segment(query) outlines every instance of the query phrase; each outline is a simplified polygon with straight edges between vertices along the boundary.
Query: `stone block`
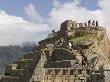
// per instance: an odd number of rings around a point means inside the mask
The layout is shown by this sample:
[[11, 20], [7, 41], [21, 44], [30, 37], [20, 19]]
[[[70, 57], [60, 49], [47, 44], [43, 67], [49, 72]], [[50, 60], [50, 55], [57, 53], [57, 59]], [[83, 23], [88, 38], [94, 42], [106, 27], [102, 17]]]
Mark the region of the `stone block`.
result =
[[85, 77], [79, 77], [80, 80], [85, 80], [87, 78]]
[[71, 80], [75, 80], [75, 78], [76, 80], [75, 75], [70, 75], [69, 78]]
[[81, 80], [81, 82], [87, 82], [85, 80]]
[[1, 82], [23, 82], [19, 80], [19, 77], [6, 76], [3, 76], [1, 80], [0, 81]]
[[76, 75], [79, 77], [83, 77], [85, 75], [81, 74]]
[[75, 82], [82, 82], [82, 80], [75, 80]]

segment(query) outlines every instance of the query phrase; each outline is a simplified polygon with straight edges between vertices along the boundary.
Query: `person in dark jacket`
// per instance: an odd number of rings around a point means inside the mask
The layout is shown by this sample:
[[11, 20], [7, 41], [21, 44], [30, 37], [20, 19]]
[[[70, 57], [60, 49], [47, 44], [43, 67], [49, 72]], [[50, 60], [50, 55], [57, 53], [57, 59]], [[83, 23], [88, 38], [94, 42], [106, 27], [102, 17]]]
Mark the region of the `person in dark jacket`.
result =
[[88, 27], [91, 26], [91, 20], [89, 20], [88, 23]]
[[98, 27], [98, 21], [96, 19], [96, 27]]

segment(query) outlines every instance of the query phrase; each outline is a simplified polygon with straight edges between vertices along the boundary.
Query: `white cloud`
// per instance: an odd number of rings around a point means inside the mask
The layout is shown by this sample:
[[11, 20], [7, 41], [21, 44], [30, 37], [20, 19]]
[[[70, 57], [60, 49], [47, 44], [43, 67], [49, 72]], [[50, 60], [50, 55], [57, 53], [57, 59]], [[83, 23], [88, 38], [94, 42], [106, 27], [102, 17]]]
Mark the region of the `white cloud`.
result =
[[36, 34], [38, 34], [40, 32], [48, 31], [49, 29], [47, 24], [37, 23], [35, 23], [29, 22], [20, 17], [16, 17], [16, 16], [9, 15], [4, 11], [0, 11], [0, 45], [11, 45], [20, 44], [24, 42], [35, 41], [42, 38], [43, 37], [39, 37], [39, 39]]
[[30, 4], [24, 8], [25, 12], [26, 13], [28, 17], [30, 17], [32, 21], [36, 23], [37, 21], [37, 23], [40, 22], [40, 23], [44, 21], [44, 20], [38, 13], [33, 4]]
[[27, 21], [23, 20], [23, 18], [10, 15], [9, 15], [4, 11], [0, 11], [0, 24], [7, 24], [20, 23], [25, 23]]
[[[49, 21], [49, 22], [53, 28], [59, 29], [60, 27], [60, 25], [63, 21], [68, 20], [74, 20], [78, 22], [84, 22], [89, 20], [90, 19], [99, 20], [101, 26], [102, 24], [103, 26], [103, 20], [105, 20], [103, 16], [103, 15], [102, 11], [98, 9], [94, 11], [88, 10], [88, 9], [84, 7], [78, 6], [80, 4], [80, 0], [79, 1], [77, 0], [76, 2], [76, 0], [73, 2], [69, 2], [61, 4], [60, 5], [60, 7], [58, 4], [58, 7], [54, 7], [50, 13], [49, 16], [50, 16]], [[60, 3], [60, 2], [57, 1], [57, 3]]]
[[101, 9], [102, 12], [104, 17], [105, 18], [104, 23], [107, 29], [109, 36], [110, 38], [110, 10], [109, 5], [110, 7], [110, 0], [98, 0], [98, 4]]

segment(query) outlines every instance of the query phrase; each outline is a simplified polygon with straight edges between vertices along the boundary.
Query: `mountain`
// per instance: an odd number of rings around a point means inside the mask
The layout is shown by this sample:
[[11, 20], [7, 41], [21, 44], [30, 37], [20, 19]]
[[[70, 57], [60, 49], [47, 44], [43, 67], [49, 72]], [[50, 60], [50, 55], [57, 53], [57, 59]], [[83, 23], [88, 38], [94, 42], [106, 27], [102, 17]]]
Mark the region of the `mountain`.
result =
[[24, 54], [29, 53], [27, 52], [31, 52], [32, 48], [36, 45], [34, 42], [25, 42], [27, 43], [23, 43], [22, 47], [21, 45], [9, 46], [0, 46], [0, 74], [1, 76], [4, 72], [6, 64], [7, 65], [11, 63], [12, 63], [13, 60], [17, 60], [21, 58], [23, 55]]

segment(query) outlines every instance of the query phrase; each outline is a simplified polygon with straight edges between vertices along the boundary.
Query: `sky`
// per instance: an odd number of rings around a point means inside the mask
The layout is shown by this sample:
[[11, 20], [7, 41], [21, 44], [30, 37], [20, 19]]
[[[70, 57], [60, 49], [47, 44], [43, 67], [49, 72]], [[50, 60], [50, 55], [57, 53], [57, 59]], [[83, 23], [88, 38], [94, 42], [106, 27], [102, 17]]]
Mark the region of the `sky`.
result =
[[89, 20], [89, 19], [93, 20], [97, 20], [99, 21], [99, 25], [105, 27], [107, 30], [108, 37], [110, 37], [110, 31], [109, 33], [110, 27], [110, 23], [109, 25], [110, 18], [109, 13], [110, 15], [110, 8], [109, 10], [110, 0], [0, 0], [0, 46], [15, 45], [21, 44], [25, 42], [37, 42], [47, 37], [49, 31], [50, 33], [52, 29], [58, 30], [60, 29], [60, 25], [63, 21], [68, 20], [74, 20], [78, 22], [84, 22]]

